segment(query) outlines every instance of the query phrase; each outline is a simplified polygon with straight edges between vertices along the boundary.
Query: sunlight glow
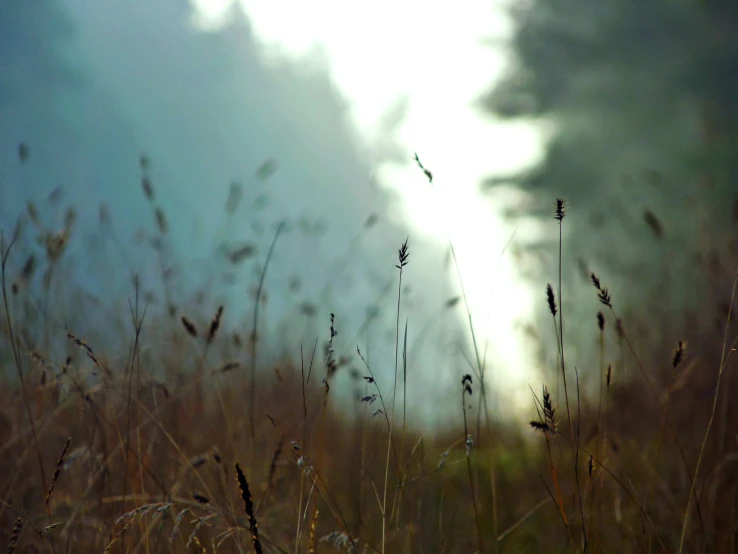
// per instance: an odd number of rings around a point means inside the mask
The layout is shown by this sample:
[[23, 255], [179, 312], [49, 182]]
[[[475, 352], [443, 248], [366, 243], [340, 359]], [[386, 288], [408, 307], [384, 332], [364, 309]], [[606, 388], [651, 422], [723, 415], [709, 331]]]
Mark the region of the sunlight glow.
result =
[[481, 43], [485, 38], [504, 38], [511, 29], [501, 10], [486, 0], [464, 0], [449, 9], [448, 4], [406, 0], [379, 0], [369, 3], [322, 0], [307, 3], [290, 0], [193, 0], [200, 10], [197, 25], [216, 28], [234, 2], [239, 2], [252, 23], [256, 39], [265, 49], [267, 60], [325, 58], [333, 81], [350, 104], [352, 120], [361, 135], [369, 140], [381, 131], [382, 116], [404, 96], [408, 102], [407, 116], [397, 132], [399, 144], [408, 151], [408, 160], [415, 151], [434, 174], [433, 188], [414, 165], [378, 167], [374, 176], [380, 185], [393, 189], [403, 201], [400, 215], [420, 232], [437, 240], [441, 248], [448, 248], [449, 235], [454, 245], [481, 349], [490, 337], [490, 358], [495, 360], [493, 377], [518, 407], [530, 405], [529, 384], [535, 364], [516, 327], [521, 319], [530, 319], [534, 295], [521, 283], [509, 253], [504, 251], [514, 231], [502, 222], [494, 205], [478, 191], [481, 181], [490, 174], [511, 172], [539, 155], [540, 143], [533, 129], [486, 120], [473, 104], [499, 75], [504, 63], [503, 53]]

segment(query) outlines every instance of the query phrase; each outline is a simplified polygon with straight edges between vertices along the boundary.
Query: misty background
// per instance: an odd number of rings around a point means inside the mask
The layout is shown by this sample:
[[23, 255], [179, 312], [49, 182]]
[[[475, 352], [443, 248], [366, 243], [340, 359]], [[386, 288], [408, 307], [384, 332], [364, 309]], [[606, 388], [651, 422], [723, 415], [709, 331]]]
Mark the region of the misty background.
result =
[[[321, 347], [329, 335], [329, 313], [336, 313], [336, 354], [350, 359], [350, 368], [365, 373], [355, 349], [358, 344], [376, 374], [389, 381], [394, 372], [398, 247], [409, 238], [410, 264], [405, 271], [400, 335], [408, 325], [409, 384], [418, 394], [409, 400], [429, 418], [443, 415], [428, 398], [446, 398], [473, 358], [455, 270], [448, 251], [447, 208], [412, 158], [413, 150], [396, 136], [411, 102], [400, 90], [382, 108], [372, 132], [360, 128], [349, 112], [348, 102], [333, 82], [325, 56], [315, 49], [299, 57], [267, 55], [257, 42], [247, 15], [234, 7], [219, 28], [199, 29], [191, 23], [196, 9], [185, 2], [161, 1], [132, 7], [121, 3], [33, 2], [3, 7], [2, 136], [3, 230], [9, 238], [21, 215], [28, 244], [34, 242], [34, 218], [57, 233], [73, 220], [74, 230], [64, 253], [64, 271], [55, 268], [54, 283], [91, 293], [87, 300], [114, 305], [119, 309], [80, 317], [80, 301], [58, 306], [40, 297], [30, 311], [58, 310], [41, 335], [64, 343], [66, 327], [90, 342], [105, 340], [104, 325], [119, 325], [133, 292], [131, 273], [138, 273], [146, 303], [174, 317], [209, 318], [219, 303], [226, 303], [225, 324], [248, 333], [260, 274], [280, 221], [285, 221], [266, 274], [260, 320], [260, 362], [268, 366], [284, 355], [297, 358], [302, 345], [308, 358], [317, 339]], [[491, 276], [464, 272], [475, 315], [483, 324]], [[479, 237], [493, 269], [503, 257], [507, 235]], [[520, 353], [504, 340], [488, 344], [489, 355], [502, 369], [506, 356], [521, 361]], [[513, 337], [512, 311], [495, 314], [496, 327]], [[413, 198], [426, 203], [418, 213], [432, 222], [423, 229], [409, 214]], [[426, 159], [438, 182], [444, 180], [443, 164]], [[404, 200], [394, 187], [416, 189], [415, 196]], [[463, 183], [481, 203], [476, 181]], [[380, 173], [403, 168], [402, 180]], [[24, 258], [13, 259], [16, 273], [22, 273]], [[322, 377], [323, 353], [319, 348], [316, 364]], [[456, 245], [463, 268], [465, 246]], [[337, 377], [348, 379], [348, 365]]]
[[[655, 373], [670, 366], [669, 356], [678, 340], [687, 339], [695, 362], [720, 355], [738, 254], [738, 141], [738, 79], [738, 7], [733, 3], [656, 1], [645, 3], [622, 0], [594, 4], [581, 1], [557, 0], [509, 9], [517, 30], [509, 46], [513, 61], [482, 101], [489, 111], [504, 119], [535, 121], [547, 134], [545, 156], [525, 171], [489, 178], [484, 186], [489, 190], [512, 183], [527, 193], [523, 202], [509, 208], [509, 220], [551, 216], [549, 192], [569, 200], [569, 216], [564, 223], [564, 274], [571, 291], [563, 306], [577, 344], [566, 345], [576, 355], [592, 350], [597, 342], [595, 312], [602, 308], [609, 321], [608, 343], [625, 349], [612, 314], [599, 304], [588, 274], [594, 272], [611, 293], [616, 310], [643, 361]], [[556, 265], [554, 234], [530, 244], [521, 270], [540, 276], [540, 269]], [[633, 358], [616, 352], [608, 356], [621, 367], [617, 379], [637, 375]], [[709, 376], [718, 369], [710, 363]]]
[[[558, 226], [552, 218], [556, 197], [567, 199], [569, 213], [564, 221], [565, 343], [587, 386], [598, 384], [596, 312], [601, 309], [588, 272], [596, 271], [652, 364], [668, 364], [670, 349], [685, 334], [709, 342], [722, 323], [736, 254], [736, 127], [737, 9], [718, 3], [559, 0], [518, 5], [468, 2], [453, 11], [413, 3], [373, 5], [356, 14], [351, 6], [326, 1], [306, 8], [275, 2], [193, 4], [172, 0], [141, 3], [29, 0], [0, 6], [0, 220], [6, 238], [24, 220], [26, 248], [34, 249], [34, 217], [57, 232], [73, 224], [74, 231], [54, 280], [60, 290], [85, 290], [85, 301], [114, 307], [83, 312], [79, 296], [56, 297], [57, 309], [31, 294], [42, 278], [40, 270], [21, 309], [53, 312], [35, 347], [74, 322], [76, 334], [100, 340], [117, 328], [133, 293], [131, 273], [138, 273], [152, 310], [197, 316], [204, 326], [219, 303], [226, 303], [226, 326], [248, 332], [259, 278], [280, 221], [285, 221], [266, 274], [259, 361], [267, 365], [328, 339], [331, 312], [336, 313], [336, 351], [350, 359], [339, 375], [349, 387], [352, 368], [363, 375], [357, 344], [389, 388], [394, 369], [398, 247], [409, 238], [410, 262], [403, 275], [400, 338], [408, 321], [409, 405], [430, 421], [455, 408], [458, 379], [475, 364], [467, 318], [448, 244], [452, 237], [494, 400], [492, 410], [530, 409], [530, 389], [551, 376], [558, 352], [545, 303], [545, 284], [557, 280]], [[433, 185], [412, 160], [414, 151], [433, 174]], [[615, 323], [607, 312], [608, 340], [616, 344]], [[16, 275], [26, 258], [11, 259]], [[147, 199], [141, 179], [147, 179], [153, 192]]]

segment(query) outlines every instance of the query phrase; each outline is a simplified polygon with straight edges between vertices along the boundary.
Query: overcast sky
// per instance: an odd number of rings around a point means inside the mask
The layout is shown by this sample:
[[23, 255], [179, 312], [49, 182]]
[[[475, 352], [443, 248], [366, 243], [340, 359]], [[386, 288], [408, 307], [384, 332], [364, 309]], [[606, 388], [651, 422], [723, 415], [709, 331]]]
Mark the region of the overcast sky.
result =
[[[115, 232], [125, 247], [108, 250], [109, 264], [147, 264], [150, 279], [152, 258], [141, 255], [132, 238], [141, 227], [153, 232], [152, 212], [140, 188], [139, 153], [148, 152], [157, 204], [167, 213], [173, 250], [188, 269], [181, 277], [191, 289], [204, 285], [230, 302], [232, 323], [249, 318], [251, 303], [246, 291], [255, 284], [254, 267], [262, 264], [279, 219], [290, 219], [288, 230], [279, 240], [267, 281], [269, 326], [287, 322], [311, 345], [317, 331], [327, 338], [329, 311], [338, 314], [338, 350], [352, 354], [358, 341], [379, 374], [388, 377], [394, 368], [394, 290], [381, 297], [388, 279], [396, 278], [397, 247], [409, 236], [411, 257], [403, 279], [411, 288], [400, 319], [408, 318], [410, 346], [425, 327], [429, 332], [410, 375], [416, 391], [445, 391], [468, 367], [456, 344], [469, 339], [462, 303], [444, 313], [445, 326], [426, 325], [459, 290], [453, 267], [445, 265], [449, 235], [453, 238], [479, 338], [493, 337], [488, 358], [505, 398], [528, 404], [533, 361], [520, 344], [518, 324], [527, 317], [534, 297], [519, 281], [507, 245], [531, 236], [533, 229], [506, 229], [495, 216], [502, 207], [477, 193], [482, 177], [516, 168], [537, 155], [535, 133], [524, 127], [503, 126], [482, 118], [472, 104], [502, 69], [502, 53], [480, 43], [484, 37], [503, 38], [507, 30], [499, 9], [481, 0], [466, 0], [452, 9], [413, 0], [375, 2], [366, 6], [333, 0], [305, 3], [268, 0], [249, 2], [245, 12], [232, 2], [208, 2], [205, 12], [192, 12], [184, 2], [172, 0], [127, 3], [110, 0], [29, 0], [20, 7], [0, 7], [0, 113], [2, 226], [7, 234], [27, 199], [58, 213], [45, 199], [60, 184], [67, 191], [63, 204], [77, 207], [80, 232], [97, 233], [100, 202], [109, 206]], [[229, 286], [209, 265], [215, 243], [254, 243], [257, 253]], [[242, 183], [244, 194], [238, 211], [228, 219], [223, 208], [234, 180]], [[356, 336], [370, 306], [379, 300], [382, 320], [369, 335]], [[309, 326], [295, 306], [302, 301], [319, 304], [314, 327]], [[434, 173], [434, 189], [410, 160], [414, 150]], [[20, 139], [32, 146], [29, 166], [20, 168], [15, 156]], [[255, 170], [271, 159], [277, 169], [266, 181], [255, 178]], [[329, 306], [319, 300], [327, 282], [332, 283]], [[86, 272], [84, 283], [99, 289], [100, 279]], [[362, 226], [373, 213], [378, 222], [362, 233]], [[414, 404], [428, 413], [428, 403], [419, 398]], [[462, 343], [465, 354], [472, 357], [468, 342]]]

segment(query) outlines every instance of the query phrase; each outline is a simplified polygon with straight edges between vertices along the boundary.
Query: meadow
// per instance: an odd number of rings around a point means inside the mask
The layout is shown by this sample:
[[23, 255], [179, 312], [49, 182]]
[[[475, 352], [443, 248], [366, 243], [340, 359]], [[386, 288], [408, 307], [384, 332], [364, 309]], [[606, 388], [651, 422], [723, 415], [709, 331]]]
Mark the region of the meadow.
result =
[[[394, 381], [375, 378], [374, 368], [357, 348], [358, 364], [350, 365], [335, 354], [334, 341], [342, 339], [340, 319], [325, 320], [323, 334], [274, 365], [258, 362], [263, 339], [256, 313], [267, 292], [258, 280], [253, 314], [235, 314], [205, 294], [196, 302], [153, 308], [135, 277], [119, 311], [104, 315], [117, 331], [94, 337], [79, 334], [87, 315], [84, 296], [71, 284], [59, 293], [67, 245], [74, 240], [74, 211], [69, 211], [61, 230], [49, 231], [31, 204], [14, 231], [3, 235], [0, 424], [0, 541], [7, 552], [223, 552], [415, 552], [419, 553], [608, 552], [736, 552], [738, 411], [731, 403], [736, 337], [733, 315], [735, 280], [729, 269], [714, 279], [719, 306], [694, 315], [691, 332], [668, 350], [637, 341], [619, 303], [620, 291], [607, 289], [608, 275], [590, 275], [590, 291], [601, 309], [592, 319], [591, 335], [599, 341], [598, 360], [599, 390], [593, 396], [580, 390], [580, 370], [563, 347], [568, 322], [559, 300], [569, 292], [560, 278], [540, 283], [541, 299], [549, 311], [557, 342], [558, 364], [546, 370], [549, 382], [531, 384], [530, 417], [494, 419], [485, 385], [488, 371], [478, 350], [470, 366], [460, 361], [456, 389], [446, 391], [460, 416], [447, 425], [428, 430], [406, 416], [407, 398], [417, 392], [405, 389], [407, 344], [399, 312], [395, 332]], [[389, 304], [399, 309], [405, 269], [413, 263], [413, 237], [387, 249], [396, 251], [397, 295]], [[558, 233], [575, 214], [559, 199], [551, 209], [551, 226]], [[158, 236], [167, 234], [167, 214], [151, 209]], [[55, 309], [65, 314], [64, 325], [49, 325], [48, 314]], [[347, 375], [351, 386], [331, 387], [339, 374]], [[154, 195], [144, 172], [141, 193]], [[647, 325], [660, 323], [641, 313]]]

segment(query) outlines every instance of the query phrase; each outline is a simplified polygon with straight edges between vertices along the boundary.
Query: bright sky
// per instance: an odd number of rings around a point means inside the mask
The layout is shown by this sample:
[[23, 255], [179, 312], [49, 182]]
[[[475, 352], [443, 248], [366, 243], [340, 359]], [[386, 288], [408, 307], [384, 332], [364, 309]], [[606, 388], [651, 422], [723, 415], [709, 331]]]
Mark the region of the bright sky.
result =
[[374, 175], [380, 184], [394, 189], [402, 199], [402, 217], [420, 232], [436, 238], [446, 247], [450, 233], [456, 250], [478, 337], [495, 336], [490, 348], [498, 369], [504, 372], [494, 378], [525, 407], [530, 403], [529, 383], [533, 361], [515, 329], [515, 321], [530, 314], [534, 296], [518, 279], [511, 256], [502, 253], [515, 230], [504, 225], [495, 215], [495, 207], [479, 193], [479, 183], [492, 173], [506, 173], [532, 161], [540, 153], [536, 133], [527, 126], [496, 123], [478, 112], [472, 104], [500, 74], [503, 66], [503, 53], [483, 44], [484, 39], [506, 37], [511, 27], [500, 7], [489, 0], [462, 0], [453, 4], [412, 0], [375, 0], [369, 3], [340, 0], [192, 0], [202, 12], [201, 26], [217, 26], [228, 8], [235, 2], [240, 2], [268, 56], [298, 59], [317, 48], [324, 56], [336, 86], [349, 101], [354, 122], [361, 134], [371, 139], [383, 114], [405, 94], [409, 102], [409, 113], [398, 134], [399, 143], [411, 152], [415, 151], [434, 174], [435, 192], [415, 167], [379, 167]]

